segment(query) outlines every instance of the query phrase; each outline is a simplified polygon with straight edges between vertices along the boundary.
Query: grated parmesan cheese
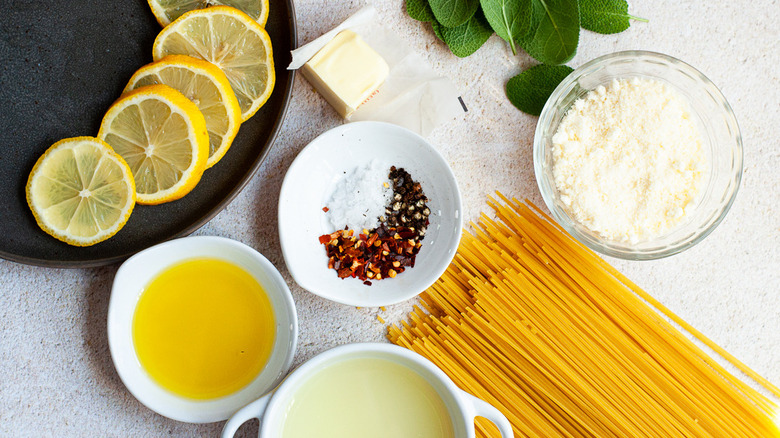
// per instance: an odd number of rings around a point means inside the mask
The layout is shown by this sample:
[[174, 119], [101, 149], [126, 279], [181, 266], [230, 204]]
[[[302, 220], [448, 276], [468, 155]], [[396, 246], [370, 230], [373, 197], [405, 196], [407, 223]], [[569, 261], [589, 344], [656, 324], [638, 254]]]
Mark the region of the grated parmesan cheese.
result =
[[574, 103], [562, 120], [553, 138], [553, 176], [561, 200], [573, 218], [602, 237], [614, 241], [636, 243], [662, 235], [681, 222], [692, 209], [703, 184], [708, 167], [701, 136], [685, 100], [659, 81], [636, 78], [613, 80], [608, 87], [599, 86]]

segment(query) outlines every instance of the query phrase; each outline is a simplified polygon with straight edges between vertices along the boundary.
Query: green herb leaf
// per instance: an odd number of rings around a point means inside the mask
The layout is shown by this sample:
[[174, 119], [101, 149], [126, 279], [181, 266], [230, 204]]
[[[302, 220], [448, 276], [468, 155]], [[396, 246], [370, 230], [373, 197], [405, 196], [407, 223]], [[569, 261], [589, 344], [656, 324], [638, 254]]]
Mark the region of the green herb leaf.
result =
[[570, 60], [576, 52], [579, 36], [579, 13], [577, 0], [533, 0], [532, 12], [538, 19], [538, 26], [527, 35], [517, 39], [520, 44], [529, 55], [544, 64], [562, 64]]
[[493, 32], [482, 11], [478, 10], [467, 22], [459, 26], [452, 28], [448, 28], [444, 27], [440, 29], [444, 41], [455, 55], [459, 57], [467, 57], [477, 50], [492, 36]]
[[534, 18], [536, 17], [532, 13], [532, 0], [481, 0], [480, 3], [485, 16], [493, 30], [503, 39], [509, 42], [513, 55], [518, 54], [514, 43], [517, 39], [529, 33], [531, 29], [535, 27]]
[[436, 20], [444, 27], [456, 27], [468, 21], [474, 14], [479, 6], [479, 0], [430, 0], [429, 3]]
[[541, 64], [533, 67], [510, 79], [506, 85], [506, 94], [512, 104], [522, 111], [532, 115], [539, 116], [546, 102], [552, 93], [561, 81], [574, 70], [566, 65], [549, 65]]
[[435, 34], [439, 40], [444, 41], [442, 30], [446, 28], [439, 23], [439, 22], [434, 19], [431, 23], [432, 28]]
[[582, 28], [595, 32], [603, 34], [612, 34], [621, 32], [629, 28], [630, 24], [629, 20], [632, 19], [639, 21], [647, 22], [648, 20], [632, 16], [628, 12], [628, 3], [624, 0], [579, 0], [580, 16], [580, 23]]
[[431, 22], [435, 20], [435, 18], [430, 6], [427, 0], [406, 0], [406, 9], [409, 16], [414, 19], [418, 21], [427, 22]]

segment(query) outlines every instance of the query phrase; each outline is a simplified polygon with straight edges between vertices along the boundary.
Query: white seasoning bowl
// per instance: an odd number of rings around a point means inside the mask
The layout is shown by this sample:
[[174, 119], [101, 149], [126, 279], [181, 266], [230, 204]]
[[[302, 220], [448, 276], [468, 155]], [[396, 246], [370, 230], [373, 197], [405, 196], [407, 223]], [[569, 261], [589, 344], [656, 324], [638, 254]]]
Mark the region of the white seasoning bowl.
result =
[[[303, 288], [319, 296], [340, 303], [354, 306], [373, 307], [393, 304], [412, 298], [433, 284], [446, 269], [457, 251], [463, 223], [460, 191], [453, 173], [446, 161], [431, 144], [417, 134], [395, 125], [379, 122], [356, 122], [339, 126], [320, 135], [302, 150], [288, 170], [281, 189], [278, 215], [280, 240], [285, 262], [294, 280]], [[325, 246], [319, 242], [319, 236], [336, 231], [323, 210], [329, 200], [338, 181], [347, 173], [358, 167], [364, 167], [374, 159], [386, 165], [405, 169], [421, 186], [428, 199], [429, 225], [414, 267], [407, 269], [395, 277], [372, 282], [370, 286], [355, 278], [339, 279], [336, 270], [329, 269]]]
[[[720, 90], [698, 70], [675, 58], [658, 53], [643, 51], [624, 51], [610, 54], [594, 59], [579, 67], [559, 84], [546, 103], [538, 121], [534, 141], [534, 164], [536, 177], [543, 199], [554, 217], [571, 235], [590, 248], [607, 255], [630, 260], [652, 260], [676, 254], [700, 242], [716, 228], [728, 212], [736, 196], [742, 178], [743, 150], [741, 134], [734, 113]], [[555, 183], [553, 173], [553, 137], [566, 113], [573, 103], [600, 85], [606, 86], [614, 79], [633, 77], [656, 80], [663, 83], [689, 102], [692, 116], [701, 133], [704, 151], [710, 166], [696, 204], [684, 220], [660, 236], [633, 244], [605, 239], [576, 220], [565, 208]]]

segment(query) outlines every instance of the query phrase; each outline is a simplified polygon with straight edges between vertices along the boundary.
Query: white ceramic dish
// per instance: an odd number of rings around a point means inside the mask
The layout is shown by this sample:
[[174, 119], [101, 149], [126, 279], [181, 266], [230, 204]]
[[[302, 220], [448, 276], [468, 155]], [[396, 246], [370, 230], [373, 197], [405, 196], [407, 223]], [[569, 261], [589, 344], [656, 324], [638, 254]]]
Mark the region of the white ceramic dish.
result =
[[[114, 279], [108, 313], [108, 340], [113, 361], [120, 377], [127, 388], [142, 403], [159, 414], [179, 421], [197, 423], [205, 423], [225, 420], [241, 407], [263, 395], [279, 384], [291, 366], [296, 347], [298, 326], [295, 305], [286, 283], [274, 266], [262, 255], [250, 247], [239, 242], [221, 237], [199, 236], [182, 238], [157, 245], [138, 253], [122, 264]], [[186, 260], [204, 257], [223, 259], [241, 267], [254, 276], [268, 294], [276, 321], [276, 337], [270, 358], [262, 372], [248, 385], [236, 393], [213, 400], [193, 400], [171, 393], [154, 382], [141, 366], [135, 351], [132, 336], [132, 322], [137, 302], [146, 285], [160, 272], [170, 266]]]
[[[460, 192], [452, 170], [435, 148], [419, 135], [395, 125], [379, 122], [356, 122], [343, 125], [326, 132], [315, 139], [298, 155], [287, 172], [281, 190], [278, 215], [280, 240], [285, 262], [294, 280], [303, 288], [324, 298], [347, 305], [370, 307], [389, 305], [412, 298], [433, 284], [445, 270], [455, 255], [461, 235], [463, 222]], [[335, 231], [323, 211], [337, 182], [344, 174], [359, 166], [364, 166], [375, 159], [388, 166], [403, 167], [418, 181], [429, 200], [430, 223], [414, 268], [408, 269], [394, 278], [373, 282], [369, 287], [357, 278], [339, 279], [335, 270], [328, 269], [325, 249], [318, 237]]]
[[[375, 343], [360, 343], [340, 346], [320, 354], [309, 360], [291, 373], [277, 389], [238, 411], [225, 425], [221, 438], [232, 438], [243, 423], [253, 418], [260, 420], [259, 437], [280, 437], [286, 414], [296, 392], [312, 376], [326, 367], [348, 359], [365, 358], [375, 358], [389, 360], [407, 367], [420, 375], [432, 385], [445, 404], [453, 425], [454, 437], [459, 438], [475, 438], [474, 420], [477, 415], [486, 418], [497, 426], [503, 438], [510, 438], [514, 436], [511, 425], [504, 415], [493, 406], [459, 389], [446, 374], [431, 362], [419, 354], [395, 345]], [[393, 420], [392, 412], [388, 412], [388, 420]]]

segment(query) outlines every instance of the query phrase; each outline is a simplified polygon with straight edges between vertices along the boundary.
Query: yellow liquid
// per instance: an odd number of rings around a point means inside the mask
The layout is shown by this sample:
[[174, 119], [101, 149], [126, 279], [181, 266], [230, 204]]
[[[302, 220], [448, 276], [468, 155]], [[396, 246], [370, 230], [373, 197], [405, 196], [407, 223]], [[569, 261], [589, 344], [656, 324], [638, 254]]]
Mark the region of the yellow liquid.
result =
[[421, 376], [411, 369], [388, 360], [376, 358], [362, 358], [347, 360], [330, 365], [308, 378], [294, 394], [288, 404], [287, 412], [282, 427], [281, 438], [400, 438], [450, 438], [454, 436], [452, 421], [443, 401], [434, 388]]
[[143, 368], [159, 385], [176, 394], [193, 399], [211, 399], [231, 394], [249, 384], [263, 369], [270, 356], [275, 337], [275, 321], [270, 301], [259, 283], [245, 270], [228, 262], [215, 259], [193, 259], [173, 266], [162, 272], [147, 285], [140, 298], [133, 319], [133, 340], [136, 353]]

